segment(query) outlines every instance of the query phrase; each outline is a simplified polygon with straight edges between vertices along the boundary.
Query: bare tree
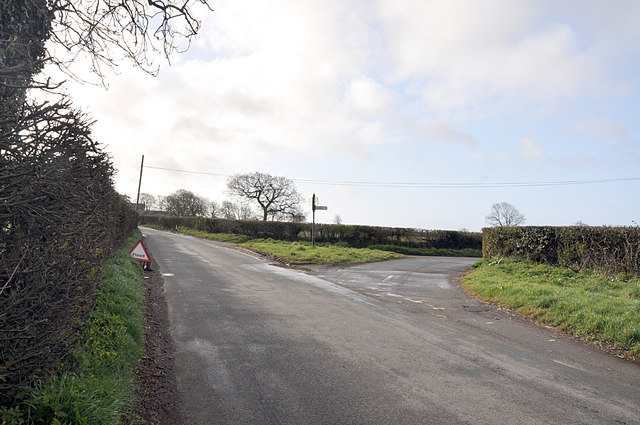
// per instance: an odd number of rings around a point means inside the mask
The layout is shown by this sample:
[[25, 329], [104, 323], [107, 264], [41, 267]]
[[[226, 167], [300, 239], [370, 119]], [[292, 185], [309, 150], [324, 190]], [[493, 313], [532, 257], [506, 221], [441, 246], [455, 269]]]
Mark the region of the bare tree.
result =
[[240, 197], [241, 199], [254, 200], [258, 203], [262, 212], [262, 219], [266, 221], [269, 217], [281, 219], [294, 219], [300, 216], [301, 212], [300, 205], [302, 198], [295, 187], [294, 183], [289, 179], [258, 172], [246, 174], [237, 174], [229, 178], [227, 182], [227, 187], [230, 194]]
[[342, 225], [342, 220], [340, 215], [338, 214], [337, 213], [334, 217], [334, 224], [340, 225], [341, 223]]
[[[130, 60], [142, 68], [154, 74], [157, 70], [152, 67], [153, 61], [148, 54], [152, 52], [161, 52], [168, 60], [171, 53], [186, 50], [191, 39], [200, 30], [200, 24], [193, 12], [198, 4], [210, 9], [207, 0], [49, 0], [49, 9], [53, 19], [51, 39], [55, 44], [63, 46], [74, 58], [79, 52], [86, 53], [92, 58], [94, 72], [101, 76], [103, 66], [112, 67], [125, 58]], [[54, 62], [64, 68], [70, 64], [57, 58]]]
[[207, 215], [212, 218], [216, 218], [220, 216], [220, 206], [217, 202], [208, 200], [207, 201], [206, 203]]
[[254, 209], [246, 202], [236, 202], [237, 210], [237, 220], [257, 220], [258, 216]]
[[202, 216], [206, 215], [207, 207], [207, 200], [189, 191], [181, 189], [167, 196], [165, 200], [167, 211], [172, 214], [178, 216]]
[[514, 206], [506, 202], [492, 204], [490, 212], [485, 218], [486, 222], [492, 226], [517, 226], [525, 223], [527, 218]]
[[256, 220], [257, 218], [256, 212], [245, 202], [233, 202], [228, 200], [224, 200], [219, 209], [219, 216], [226, 219], [235, 220]]
[[151, 194], [147, 193], [141, 193], [140, 196], [140, 203], [144, 204], [145, 208], [146, 211], [156, 208], [156, 203], [157, 201], [155, 196]]
[[[155, 74], [157, 70], [152, 53], [160, 52], [168, 59], [171, 53], [187, 49], [191, 39], [200, 30], [200, 23], [195, 17], [196, 9], [200, 7], [210, 10], [207, 0], [4, 0], [0, 4], [0, 96], [4, 88], [18, 89], [35, 88], [56, 89], [60, 84], [53, 83], [48, 78], [40, 82], [32, 81], [33, 76], [48, 63], [56, 65], [72, 76], [70, 66], [80, 54], [86, 54], [92, 62], [92, 71], [102, 78], [105, 69], [116, 66], [123, 59], [127, 59], [148, 72]], [[20, 91], [14, 91], [10, 94], [18, 107], [24, 94]]]
[[222, 202], [220, 209], [220, 216], [223, 218], [233, 220], [237, 219], [238, 211], [237, 212], [237, 207], [233, 202], [226, 200]]
[[159, 211], [164, 211], [166, 210], [166, 196], [158, 195], [160, 196], [156, 196], [156, 205]]

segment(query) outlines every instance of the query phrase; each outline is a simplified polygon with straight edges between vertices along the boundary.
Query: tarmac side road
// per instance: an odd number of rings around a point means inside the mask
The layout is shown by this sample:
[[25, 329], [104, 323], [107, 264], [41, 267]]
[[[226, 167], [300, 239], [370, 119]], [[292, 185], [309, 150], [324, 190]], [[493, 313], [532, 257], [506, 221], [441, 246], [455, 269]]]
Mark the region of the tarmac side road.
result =
[[414, 258], [340, 268], [315, 267], [311, 273], [283, 268], [226, 244], [144, 228], [145, 244], [163, 274], [172, 336], [175, 341], [178, 390], [182, 394], [184, 423], [203, 424], [640, 424], [640, 367], [483, 303], [462, 292], [454, 277], [465, 271], [475, 259]]

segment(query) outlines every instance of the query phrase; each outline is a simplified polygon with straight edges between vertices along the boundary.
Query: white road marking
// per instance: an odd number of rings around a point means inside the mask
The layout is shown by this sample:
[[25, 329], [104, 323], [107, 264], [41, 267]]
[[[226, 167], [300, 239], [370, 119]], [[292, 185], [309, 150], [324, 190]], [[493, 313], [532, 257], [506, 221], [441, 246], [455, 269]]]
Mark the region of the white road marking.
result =
[[557, 360], [553, 360], [553, 362], [564, 366], [578, 370], [584, 370], [576, 366], [566, 363]]

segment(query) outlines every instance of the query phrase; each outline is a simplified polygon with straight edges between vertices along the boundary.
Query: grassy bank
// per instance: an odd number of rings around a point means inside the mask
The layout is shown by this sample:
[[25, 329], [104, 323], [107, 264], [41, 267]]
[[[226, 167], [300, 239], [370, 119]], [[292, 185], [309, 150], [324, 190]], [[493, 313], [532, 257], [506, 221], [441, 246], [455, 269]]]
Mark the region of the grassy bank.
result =
[[[291, 264], [327, 264], [331, 265], [370, 262], [405, 257], [400, 253], [368, 248], [356, 248], [346, 247], [339, 244], [317, 244], [313, 248], [310, 242], [293, 242], [268, 239], [252, 239], [248, 236], [224, 233], [209, 233], [179, 226], [178, 232], [212, 240], [235, 243], [241, 246], [266, 255], [271, 256]], [[147, 226], [163, 230], [167, 230], [158, 226], [145, 224]]]
[[394, 252], [406, 255], [427, 256], [442, 256], [465, 257], [482, 257], [482, 250], [468, 248], [466, 249], [455, 249], [433, 248], [420, 248], [408, 247], [397, 245], [372, 245], [368, 248]]
[[241, 243], [249, 241], [251, 238], [245, 235], [241, 235], [228, 233], [209, 233], [202, 231], [191, 229], [184, 227], [179, 227], [178, 230], [179, 232], [211, 240], [221, 241], [222, 242]]
[[133, 403], [135, 396], [135, 381], [134, 370], [140, 359], [143, 346], [143, 321], [144, 297], [139, 263], [127, 254], [136, 241], [142, 237], [138, 229], [123, 247], [105, 265], [103, 278], [97, 289], [97, 303], [81, 332], [80, 341], [69, 360], [70, 364], [61, 364], [48, 381], [40, 383], [37, 387], [23, 393], [21, 402], [11, 410], [0, 412], [3, 425], [20, 424], [118, 424], [125, 410]]
[[[405, 255], [430, 256], [482, 257], [482, 251], [478, 249], [470, 249], [416, 248], [396, 245], [372, 245], [367, 247], [365, 251], [361, 251], [361, 248], [352, 248], [340, 243], [336, 244], [322, 243], [316, 245], [317, 252], [304, 252], [311, 244], [306, 241], [291, 242], [285, 241], [278, 241], [271, 239], [253, 239], [246, 235], [242, 235], [226, 233], [209, 233], [180, 226], [176, 231], [183, 233], [207, 239], [225, 242], [230, 242], [242, 245], [259, 252], [278, 257], [285, 261], [292, 263], [338, 264], [360, 262], [377, 261], [392, 258], [400, 258]], [[148, 223], [143, 225], [160, 230], [169, 230], [158, 225]], [[397, 256], [379, 253], [383, 251], [402, 255]]]
[[547, 324], [594, 342], [601, 343], [636, 357], [640, 357], [640, 278], [621, 275], [613, 280], [599, 274], [588, 272], [576, 272], [563, 268], [506, 260], [482, 261], [478, 268], [464, 278], [464, 285], [474, 294], [489, 301], [497, 303]]
[[385, 260], [395, 258], [403, 258], [402, 254], [386, 251], [376, 250], [365, 248], [353, 248], [334, 245], [316, 245], [314, 248], [309, 242], [290, 242], [267, 239], [254, 239], [239, 245], [258, 252], [274, 256], [284, 261], [294, 264], [336, 264], [359, 263]]

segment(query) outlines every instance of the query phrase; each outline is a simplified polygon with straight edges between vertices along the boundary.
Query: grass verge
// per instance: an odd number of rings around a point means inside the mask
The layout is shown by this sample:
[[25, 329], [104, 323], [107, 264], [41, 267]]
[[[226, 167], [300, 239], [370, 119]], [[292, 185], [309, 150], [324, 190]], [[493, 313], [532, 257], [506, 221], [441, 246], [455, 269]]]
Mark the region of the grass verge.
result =
[[482, 250], [469, 248], [465, 249], [454, 249], [432, 248], [418, 248], [393, 245], [372, 245], [367, 248], [399, 253], [405, 255], [428, 256], [442, 256], [465, 257], [482, 257]]
[[[296, 264], [339, 264], [377, 261], [395, 258], [401, 258], [406, 255], [431, 256], [478, 257], [482, 257], [482, 251], [477, 249], [462, 249], [416, 248], [393, 245], [372, 245], [366, 248], [357, 248], [347, 247], [340, 243], [336, 244], [321, 243], [316, 244], [316, 248], [312, 248], [310, 242], [303, 241], [293, 242], [268, 239], [253, 239], [246, 235], [242, 235], [226, 233], [210, 233], [181, 226], [176, 229], [178, 232], [212, 240], [235, 243], [261, 253], [279, 258], [284, 261]], [[166, 228], [155, 224], [144, 224], [144, 226], [151, 227], [160, 230], [167, 230]], [[384, 254], [380, 251], [397, 254]]]
[[26, 424], [118, 424], [125, 410], [132, 405], [135, 399], [135, 378], [134, 371], [141, 357], [144, 342], [143, 327], [144, 296], [139, 263], [128, 255], [129, 250], [141, 236], [140, 230], [136, 230], [126, 245], [114, 254], [104, 267], [103, 280], [98, 284], [96, 305], [82, 331], [79, 344], [75, 348], [70, 365], [62, 364], [49, 380], [24, 393], [23, 401], [16, 408], [0, 412], [3, 425]]
[[494, 302], [542, 322], [590, 341], [602, 344], [636, 358], [640, 356], [640, 277], [620, 275], [614, 280], [593, 272], [582, 272], [578, 273], [568, 269], [509, 260], [480, 261], [478, 267], [464, 278], [464, 286], [476, 295], [490, 302]]
[[308, 242], [290, 242], [268, 239], [254, 239], [239, 245], [261, 253], [273, 256], [292, 264], [336, 264], [359, 263], [385, 260], [405, 257], [401, 254], [385, 251], [364, 248], [354, 248], [335, 245], [320, 244], [316, 244], [315, 248]]
[[179, 227], [178, 230], [179, 232], [207, 239], [225, 242], [237, 243], [237, 244], [246, 242], [252, 239], [248, 236], [228, 233], [209, 233], [202, 231], [191, 229], [184, 227]]

